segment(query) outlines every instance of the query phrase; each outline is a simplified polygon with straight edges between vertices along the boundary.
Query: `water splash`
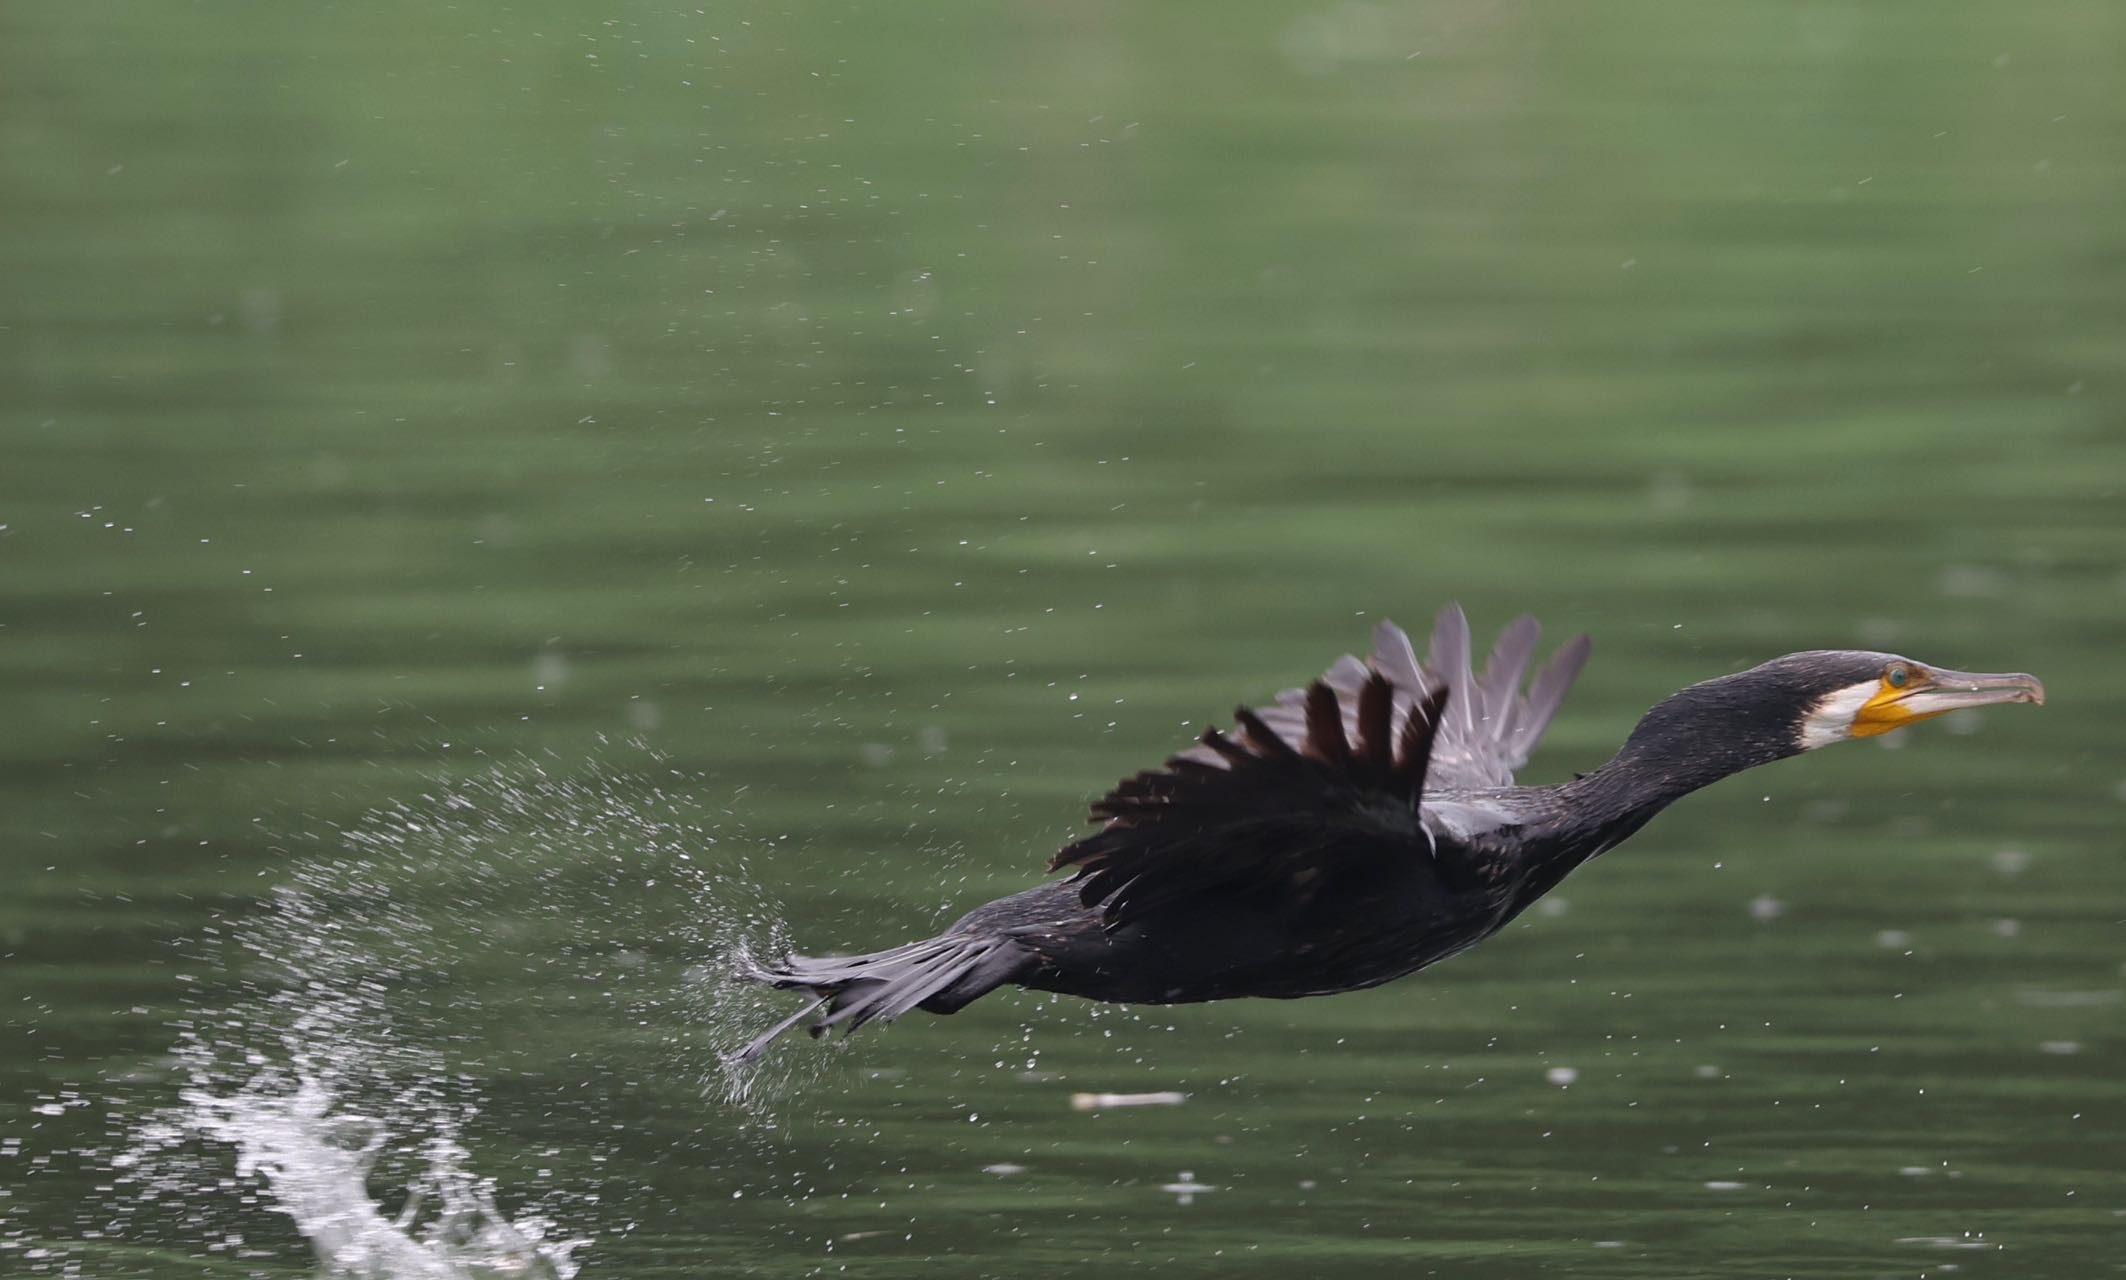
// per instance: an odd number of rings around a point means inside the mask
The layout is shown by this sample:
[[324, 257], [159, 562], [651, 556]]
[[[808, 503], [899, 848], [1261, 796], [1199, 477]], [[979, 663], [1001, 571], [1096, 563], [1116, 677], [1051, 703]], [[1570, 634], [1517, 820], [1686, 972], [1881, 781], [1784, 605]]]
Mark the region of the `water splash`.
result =
[[[519, 1085], [580, 1099], [582, 1082], [613, 1070], [596, 1052], [631, 1053], [643, 1027], [657, 1030], [656, 1066], [715, 1101], [739, 1102], [753, 1129], [777, 1128], [766, 1107], [790, 1076], [829, 1069], [811, 1057], [733, 1078], [719, 1064], [772, 1008], [772, 992], [736, 981], [734, 962], [748, 946], [776, 947], [774, 912], [719, 841], [747, 843], [731, 824], [710, 835], [679, 801], [634, 775], [553, 775], [533, 761], [462, 780], [371, 814], [351, 829], [292, 842], [285, 877], [259, 910], [211, 931], [189, 954], [197, 990], [152, 1102], [108, 1096], [119, 1148], [106, 1155], [112, 1201], [83, 1208], [83, 1236], [249, 1260], [285, 1259], [292, 1225], [328, 1275], [371, 1280], [453, 1280], [508, 1276], [566, 1280], [600, 1234], [629, 1228], [600, 1215], [600, 1179], [616, 1126], [599, 1122], [556, 1134], [530, 1178], [524, 1153], [493, 1146], [482, 1131], [483, 1081], [504, 1070]], [[37, 1249], [38, 1270], [71, 1272], [83, 1255], [70, 1248]]]
[[370, 1182], [379, 1157], [394, 1136], [388, 1120], [344, 1109], [331, 1084], [319, 1077], [269, 1067], [230, 1094], [192, 1088], [183, 1093], [187, 1111], [152, 1141], [175, 1142], [183, 1132], [195, 1132], [234, 1147], [238, 1178], [263, 1181], [274, 1207], [293, 1221], [329, 1275], [357, 1280], [469, 1280], [508, 1276], [544, 1280], [568, 1280], [579, 1268], [570, 1255], [592, 1241], [586, 1236], [555, 1239], [556, 1222], [543, 1214], [510, 1217], [496, 1206], [494, 1182], [471, 1173], [454, 1124], [442, 1120], [422, 1143], [422, 1167], [405, 1188], [401, 1208], [388, 1217]]
[[340, 837], [341, 853], [296, 863], [263, 912], [242, 922], [209, 960], [241, 974], [236, 1000], [195, 1010], [173, 1053], [182, 1083], [178, 1106], [161, 1108], [139, 1127], [129, 1163], [168, 1200], [196, 1197], [206, 1185], [225, 1190], [230, 1154], [245, 1203], [286, 1217], [330, 1276], [359, 1280], [471, 1280], [505, 1276], [568, 1280], [591, 1233], [563, 1234], [553, 1213], [531, 1209], [513, 1216], [499, 1207], [496, 1180], [473, 1172], [474, 1146], [466, 1135], [482, 1104], [476, 1077], [453, 1070], [446, 1047], [454, 1038], [479, 1039], [473, 1019], [444, 1006], [481, 959], [435, 909], [440, 900], [472, 919], [500, 923], [517, 907], [525, 888], [492, 846], [525, 808], [581, 803], [575, 789], [499, 775], [372, 816]]

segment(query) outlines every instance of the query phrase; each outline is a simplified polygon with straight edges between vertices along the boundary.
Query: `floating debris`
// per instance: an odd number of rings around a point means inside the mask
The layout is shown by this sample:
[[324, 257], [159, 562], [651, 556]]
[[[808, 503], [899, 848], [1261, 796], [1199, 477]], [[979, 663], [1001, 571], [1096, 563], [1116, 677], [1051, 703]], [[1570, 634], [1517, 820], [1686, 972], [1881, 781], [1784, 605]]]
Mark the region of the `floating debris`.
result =
[[1985, 1239], [1982, 1233], [1972, 1233], [1965, 1236], [1916, 1236], [1895, 1238], [1892, 1243], [1946, 1249], [1968, 1250], [1997, 1249], [2003, 1247]]
[[1091, 1111], [1112, 1108], [1146, 1106], [1175, 1106], [1185, 1102], [1188, 1095], [1179, 1091], [1155, 1091], [1136, 1093], [1104, 1093], [1076, 1092], [1071, 1097], [1071, 1108], [1077, 1111]]

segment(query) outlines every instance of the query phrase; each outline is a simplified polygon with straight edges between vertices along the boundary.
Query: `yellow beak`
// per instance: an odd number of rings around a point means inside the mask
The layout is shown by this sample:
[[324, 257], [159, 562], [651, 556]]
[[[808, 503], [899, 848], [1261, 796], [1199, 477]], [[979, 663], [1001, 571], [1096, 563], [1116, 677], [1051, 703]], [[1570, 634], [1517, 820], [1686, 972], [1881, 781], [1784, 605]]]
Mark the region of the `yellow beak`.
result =
[[2046, 692], [2040, 680], [2026, 673], [1969, 673], [1932, 669], [1904, 689], [1891, 686], [1886, 680], [1879, 693], [1868, 701], [1854, 717], [1851, 733], [1857, 737], [1875, 736], [1959, 709], [2005, 703], [2044, 704]]

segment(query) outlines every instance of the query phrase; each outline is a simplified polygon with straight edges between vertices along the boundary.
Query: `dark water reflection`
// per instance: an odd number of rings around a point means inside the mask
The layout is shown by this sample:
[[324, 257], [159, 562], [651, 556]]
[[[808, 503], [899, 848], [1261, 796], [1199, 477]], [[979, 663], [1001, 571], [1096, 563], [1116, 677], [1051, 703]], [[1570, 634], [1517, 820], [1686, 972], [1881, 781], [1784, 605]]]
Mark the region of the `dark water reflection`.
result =
[[[0, 248], [0, 867], [0, 1272], [306, 1274], [308, 1247], [213, 1137], [152, 1129], [189, 1082], [223, 1089], [301, 1053], [386, 1130], [369, 1190], [393, 1214], [406, 1187], [489, 1176], [501, 1221], [546, 1213], [589, 1275], [1441, 1274], [1651, 1277], [2109, 1274], [2125, 1219], [2119, 754], [2124, 211], [2115, 11], [2069, 0], [2032, 6], [1237, 7], [614, 10], [23, 8], [4, 19]], [[1598, 654], [1534, 776], [1598, 763], [1644, 706], [1680, 684], [1796, 648], [1856, 644], [2046, 677], [2054, 701], [1786, 763], [1691, 800], [1496, 941], [1419, 980], [1336, 1000], [1123, 1011], [1015, 994], [843, 1046], [792, 1045], [735, 1101], [715, 1049], [770, 1006], [717, 982], [735, 945], [881, 946], [1029, 881], [1096, 791], [1228, 708], [1316, 672], [1384, 613], [1414, 625], [1449, 598], [1490, 628], [1526, 609]], [[1181, 1106], [1073, 1111], [1074, 1092], [1183, 1091]]]

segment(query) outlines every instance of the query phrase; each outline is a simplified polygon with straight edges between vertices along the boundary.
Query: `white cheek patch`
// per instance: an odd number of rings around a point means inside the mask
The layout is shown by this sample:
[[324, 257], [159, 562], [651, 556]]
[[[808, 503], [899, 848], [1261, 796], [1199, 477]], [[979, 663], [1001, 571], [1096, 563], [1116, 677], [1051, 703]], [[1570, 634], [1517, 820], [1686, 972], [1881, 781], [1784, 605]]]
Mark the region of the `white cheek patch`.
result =
[[1870, 681], [1835, 691], [1822, 698], [1803, 721], [1799, 738], [1803, 750], [1811, 750], [1850, 738], [1854, 719], [1860, 711], [1880, 690], [1879, 683]]

